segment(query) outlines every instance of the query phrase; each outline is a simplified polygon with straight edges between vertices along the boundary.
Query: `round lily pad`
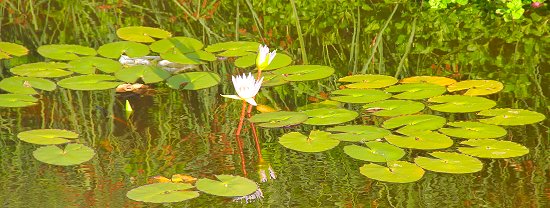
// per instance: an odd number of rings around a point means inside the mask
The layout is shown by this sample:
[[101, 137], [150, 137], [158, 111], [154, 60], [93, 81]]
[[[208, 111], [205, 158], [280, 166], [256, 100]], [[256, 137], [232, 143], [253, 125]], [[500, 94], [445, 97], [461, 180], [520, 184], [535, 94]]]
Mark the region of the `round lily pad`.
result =
[[116, 32], [117, 36], [122, 39], [125, 40], [139, 42], [144, 42], [148, 43], [153, 42], [156, 40], [154, 38], [162, 39], [167, 38], [171, 36], [171, 33], [161, 29], [157, 28], [138, 26], [130, 26], [132, 27], [127, 27], [119, 28]]
[[70, 68], [67, 68], [74, 72], [82, 74], [95, 74], [98, 70], [102, 71], [106, 73], [113, 73], [121, 69], [122, 65], [117, 61], [110, 59], [98, 57], [80, 57], [82, 58], [75, 59], [69, 62]]
[[320, 152], [324, 151], [329, 150], [337, 146], [340, 142], [339, 140], [333, 139], [329, 136], [332, 135], [328, 132], [315, 130], [310, 132], [309, 136], [306, 136], [298, 132], [292, 132], [285, 134], [279, 138], [279, 143], [285, 147], [294, 150], [302, 152]]
[[133, 200], [138, 201], [153, 203], [164, 203], [179, 202], [195, 198], [199, 196], [199, 192], [195, 191], [187, 190], [193, 188], [193, 186], [187, 183], [176, 183], [169, 182], [165, 183], [155, 183], [142, 186], [135, 188], [131, 190], [127, 193], [127, 197]]
[[492, 109], [481, 111], [476, 115], [485, 116], [490, 116], [491, 118], [478, 119], [480, 120], [478, 121], [489, 124], [510, 126], [515, 125], [523, 125], [537, 123], [546, 119], [545, 115], [534, 111], [519, 109], [501, 108], [499, 109]]
[[173, 38], [169, 38], [161, 40], [155, 42], [150, 45], [151, 50], [158, 53], [165, 53], [169, 52], [173, 53], [177, 52], [178, 53], [187, 53], [196, 51], [202, 49], [205, 45], [200, 41], [196, 39], [187, 37], [171, 37]]
[[58, 129], [35, 129], [37, 130], [32, 130], [21, 132], [16, 136], [23, 141], [30, 143], [42, 145], [47, 145], [62, 144], [67, 143], [74, 139], [78, 138], [78, 134], [74, 132], [66, 130]]
[[144, 44], [130, 41], [121, 41], [115, 42], [105, 44], [100, 47], [97, 51], [100, 55], [109, 58], [117, 59], [124, 54], [131, 58], [142, 57], [148, 55], [150, 51], [148, 46]]
[[428, 99], [428, 102], [437, 103], [442, 103], [428, 106], [433, 110], [444, 112], [459, 113], [474, 112], [489, 109], [495, 106], [497, 103], [487, 98], [470, 96], [456, 95], [442, 95], [444, 96], [439, 96]]
[[379, 101], [388, 99], [392, 96], [391, 94], [383, 91], [372, 89], [344, 89], [340, 90], [336, 90], [331, 93], [332, 95], [331, 99], [337, 101], [347, 103], [367, 103]]
[[221, 78], [217, 74], [210, 72], [187, 72], [189, 73], [184, 73], [173, 76], [169, 78], [166, 82], [169, 87], [174, 89], [193, 90], [197, 90], [211, 87], [216, 85], [220, 83]]
[[37, 149], [33, 152], [33, 156], [38, 160], [42, 162], [54, 165], [66, 166], [75, 165], [83, 163], [92, 159], [95, 154], [94, 150], [84, 145], [80, 144], [75, 144], [71, 143], [66, 145], [64, 149], [61, 149], [60, 147], [53, 145], [44, 146]]
[[[267, 71], [276, 69], [288, 66], [292, 63], [292, 58], [286, 54], [278, 53], [277, 54], [270, 64], [269, 64], [267, 68], [262, 71]], [[243, 56], [235, 60], [235, 66], [242, 68], [244, 68], [251, 67], [256, 65], [256, 62], [257, 54], [252, 54], [244, 56]]]
[[468, 145], [473, 147], [459, 147], [458, 150], [463, 153], [477, 157], [484, 158], [508, 158], [522, 156], [529, 153], [529, 149], [524, 146], [517, 143], [512, 142], [508, 141], [501, 141], [493, 139], [471, 139], [461, 142], [460, 144]]
[[390, 76], [383, 75], [365, 74], [360, 74], [362, 75], [357, 75], [347, 76], [339, 79], [338, 82], [353, 82], [353, 84], [350, 84], [344, 85], [348, 88], [383, 88], [388, 86], [393, 85], [399, 81], [395, 78]]
[[387, 161], [387, 167], [372, 163], [363, 165], [360, 169], [360, 173], [365, 176], [372, 179], [381, 181], [397, 183], [406, 183], [418, 181], [422, 178], [424, 174], [424, 170], [416, 165], [415, 164], [403, 161]]
[[357, 112], [345, 109], [318, 108], [319, 109], [315, 109], [304, 111], [304, 113], [308, 115], [309, 119], [304, 122], [305, 124], [314, 125], [330, 125], [348, 122], [354, 119], [358, 116]]
[[440, 132], [453, 137], [471, 139], [494, 138], [505, 136], [507, 132], [504, 128], [494, 125], [486, 124], [478, 122], [466, 121], [461, 122], [455, 122], [447, 123], [447, 125], [452, 126], [458, 128], [443, 128], [439, 129]]
[[43, 45], [38, 48], [37, 52], [41, 55], [48, 58], [58, 60], [73, 60], [78, 58], [81, 56], [95, 56], [97, 53], [95, 49], [89, 47], [77, 45], [68, 45], [63, 44], [59, 45]]
[[203, 64], [203, 61], [212, 61], [216, 60], [216, 56], [213, 54], [205, 51], [199, 50], [197, 51], [187, 53], [173, 52], [160, 53], [160, 57], [164, 59], [175, 63], [184, 64]]
[[248, 121], [255, 123], [259, 123], [258, 125], [262, 127], [271, 128], [281, 127], [294, 125], [299, 124], [303, 122], [308, 119], [307, 115], [301, 112], [278, 111], [279, 112], [273, 112], [257, 114], [251, 117]]
[[366, 110], [368, 112], [372, 111], [374, 116], [397, 116], [417, 113], [421, 111], [425, 108], [424, 104], [417, 102], [406, 100], [385, 100], [376, 102], [372, 103], [369, 103], [363, 106]]
[[324, 108], [342, 108], [342, 103], [338, 102], [339, 101], [328, 100], [324, 100], [324, 101], [313, 103], [307, 104], [303, 106], [298, 107], [298, 110], [303, 111], [315, 109]]
[[402, 83], [429, 83], [438, 85], [443, 86], [447, 86], [457, 82], [456, 81], [456, 80], [450, 78], [437, 76], [415, 76], [411, 77], [405, 78], [400, 81]]
[[416, 100], [428, 98], [441, 95], [446, 92], [446, 88], [442, 86], [434, 84], [426, 83], [412, 83], [408, 84], [403, 84], [391, 86], [384, 90], [387, 92], [397, 93], [393, 97], [400, 99], [407, 99]]
[[449, 92], [459, 91], [464, 90], [468, 90], [463, 94], [469, 96], [486, 95], [496, 93], [502, 90], [504, 86], [503, 85], [502, 83], [494, 80], [468, 80], [464, 81], [458, 82], [448, 86], [447, 88]]
[[459, 174], [468, 173], [472, 173], [476, 172], [481, 171], [483, 167], [483, 163], [479, 159], [466, 155], [458, 153], [450, 152], [434, 152], [429, 154], [436, 158], [420, 157], [415, 158], [414, 162], [419, 166], [424, 169], [436, 172], [449, 173]]
[[166, 79], [172, 75], [165, 70], [159, 67], [153, 66], [140, 65], [136, 65], [120, 70], [115, 73], [115, 77], [121, 80], [129, 83], [133, 83], [137, 82], [140, 78], [146, 83], [155, 83], [160, 82]]
[[355, 159], [366, 161], [375, 162], [382, 162], [393, 161], [401, 159], [405, 154], [404, 150], [400, 148], [384, 142], [371, 141], [365, 143], [366, 147], [355, 145], [348, 145], [343, 148], [345, 153], [349, 156]]
[[38, 92], [34, 89], [38, 89], [47, 91], [51, 91], [55, 90], [57, 85], [52, 81], [46, 79], [34, 77], [27, 77], [13, 76], [0, 80], [0, 89], [4, 90], [11, 93], [20, 94], [38, 94]]
[[24, 107], [31, 106], [37, 104], [38, 99], [32, 96], [23, 94], [0, 94], [0, 107]]
[[115, 77], [110, 75], [90, 74], [92, 75], [84, 75], [66, 78], [61, 80], [57, 83], [60, 86], [67, 89], [78, 90], [97, 90], [114, 89], [119, 85], [124, 83], [123, 82], [117, 81]]
[[397, 131], [402, 134], [413, 133], [419, 131], [431, 130], [435, 130], [443, 127], [446, 122], [446, 119], [442, 117], [433, 115], [406, 115], [392, 118], [385, 121], [382, 126], [387, 129], [393, 129], [399, 127], [404, 126]]
[[11, 56], [22, 56], [28, 54], [28, 52], [29, 50], [25, 47], [21, 45], [13, 43], [7, 42], [0, 42], [0, 59], [8, 59], [13, 57]]
[[[264, 72], [261, 74], [264, 79], [262, 83], [262, 87], [266, 87], [277, 86], [282, 85], [288, 83], [288, 81], [284, 79], [284, 77], [283, 76], [279, 74], [275, 74], [269, 71], [265, 72]], [[257, 73], [254, 73], [255, 77], [257, 77]]]
[[233, 197], [236, 196], [243, 196], [248, 195], [256, 191], [258, 188], [257, 184], [253, 181], [244, 177], [228, 175], [216, 175], [217, 180], [213, 180], [205, 178], [197, 180], [196, 184], [196, 188], [203, 192], [214, 195], [219, 196]]
[[417, 132], [410, 136], [389, 135], [384, 138], [390, 143], [399, 147], [406, 148], [427, 150], [440, 149], [448, 148], [453, 145], [453, 140], [447, 136], [436, 132], [428, 131], [420, 131], [422, 132]]
[[305, 81], [316, 80], [326, 78], [332, 75], [335, 70], [331, 67], [327, 66], [315, 65], [292, 65], [294, 66], [289, 66], [275, 70], [273, 73], [283, 76], [283, 79], [289, 81]]
[[336, 132], [342, 132], [340, 133], [333, 134], [329, 137], [343, 141], [348, 141], [352, 142], [367, 141], [379, 139], [391, 134], [389, 130], [373, 126], [359, 125], [348, 125], [344, 126], [338, 126], [326, 129], [327, 131]]
[[11, 68], [10, 71], [14, 74], [21, 76], [38, 77], [61, 77], [69, 75], [74, 73], [70, 71], [62, 70], [70, 67], [67, 63], [45, 62], [38, 62], [36, 63], [24, 64]]
[[216, 56], [229, 57], [237, 57], [242, 56], [249, 55], [253, 54], [252, 51], [254, 52], [258, 50], [260, 44], [256, 42], [238, 41], [232, 41], [228, 42], [225, 42], [213, 44], [205, 48], [206, 52], [217, 53]]

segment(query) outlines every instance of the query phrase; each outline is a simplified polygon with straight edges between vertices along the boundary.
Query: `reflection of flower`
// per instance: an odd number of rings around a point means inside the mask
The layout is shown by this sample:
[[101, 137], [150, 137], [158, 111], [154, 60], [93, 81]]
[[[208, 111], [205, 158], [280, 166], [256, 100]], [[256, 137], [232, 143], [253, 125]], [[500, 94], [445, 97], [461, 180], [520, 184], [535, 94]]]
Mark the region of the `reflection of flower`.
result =
[[233, 201], [237, 201], [242, 202], [244, 200], [245, 203], [247, 203], [255, 201], [255, 200], [264, 198], [263, 193], [259, 187], [254, 193], [250, 194], [245, 196], [233, 197]]
[[263, 81], [263, 77], [258, 80], [257, 80], [253, 77], [251, 73], [249, 73], [249, 75], [244, 74], [241, 76], [237, 75], [232, 77], [232, 81], [235, 89], [237, 93], [237, 95], [221, 95], [224, 97], [235, 99], [245, 100], [247, 102], [254, 106], [258, 105], [257, 104], [254, 99], [254, 97], [258, 92], [260, 88]]
[[256, 64], [259, 71], [264, 70], [272, 61], [276, 55], [276, 50], [270, 53], [268, 47], [264, 45], [260, 45], [258, 51], [257, 59], [256, 60]]
[[259, 169], [260, 181], [263, 183], [268, 181], [268, 176], [267, 178], [266, 169], [269, 173], [269, 176], [270, 180], [276, 179], [277, 177], [275, 173], [275, 172], [271, 166], [271, 165], [260, 162]]

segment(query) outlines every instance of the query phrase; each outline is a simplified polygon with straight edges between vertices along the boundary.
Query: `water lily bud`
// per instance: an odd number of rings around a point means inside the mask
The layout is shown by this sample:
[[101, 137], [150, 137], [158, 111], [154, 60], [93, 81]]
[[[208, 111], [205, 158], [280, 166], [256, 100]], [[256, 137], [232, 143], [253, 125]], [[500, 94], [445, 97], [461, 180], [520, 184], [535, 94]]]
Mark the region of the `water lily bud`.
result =
[[266, 69], [268, 66], [272, 61], [276, 55], [276, 50], [269, 52], [269, 48], [268, 47], [264, 45], [260, 45], [258, 51], [257, 59], [256, 60], [256, 64], [259, 71]]

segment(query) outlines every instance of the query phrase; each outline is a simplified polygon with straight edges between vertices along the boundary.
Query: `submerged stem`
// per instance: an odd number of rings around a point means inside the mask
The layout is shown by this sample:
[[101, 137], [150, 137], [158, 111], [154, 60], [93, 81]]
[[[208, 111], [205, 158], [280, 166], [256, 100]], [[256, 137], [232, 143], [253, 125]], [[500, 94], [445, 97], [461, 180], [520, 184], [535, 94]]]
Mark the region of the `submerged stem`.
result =
[[240, 120], [238, 126], [238, 128], [236, 134], [238, 136], [240, 135], [242, 128], [242, 126], [243, 124], [246, 111], [246, 101], [243, 100], [242, 102], [243, 102], [241, 113]]

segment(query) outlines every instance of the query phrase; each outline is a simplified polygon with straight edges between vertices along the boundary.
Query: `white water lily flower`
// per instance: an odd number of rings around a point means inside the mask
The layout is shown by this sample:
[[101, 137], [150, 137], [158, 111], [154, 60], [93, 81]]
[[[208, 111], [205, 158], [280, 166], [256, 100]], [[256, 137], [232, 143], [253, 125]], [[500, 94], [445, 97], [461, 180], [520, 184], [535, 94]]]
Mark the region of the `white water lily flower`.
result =
[[236, 75], [237, 76], [232, 76], [232, 81], [235, 89], [237, 93], [237, 95], [222, 95], [223, 97], [235, 99], [243, 100], [254, 106], [258, 105], [257, 104], [254, 99], [260, 88], [263, 81], [263, 77], [258, 80], [255, 79], [253, 75], [250, 72], [249, 75], [243, 74], [242, 76]]
[[272, 61], [276, 55], [276, 50], [270, 53], [268, 47], [264, 45], [260, 45], [258, 51], [256, 62], [257, 67], [259, 71], [266, 69], [267, 67]]

